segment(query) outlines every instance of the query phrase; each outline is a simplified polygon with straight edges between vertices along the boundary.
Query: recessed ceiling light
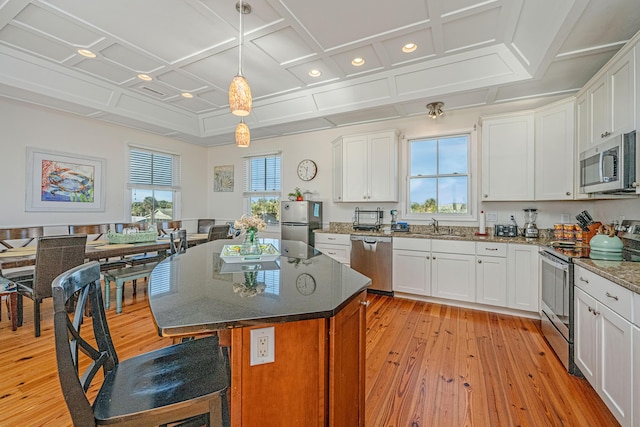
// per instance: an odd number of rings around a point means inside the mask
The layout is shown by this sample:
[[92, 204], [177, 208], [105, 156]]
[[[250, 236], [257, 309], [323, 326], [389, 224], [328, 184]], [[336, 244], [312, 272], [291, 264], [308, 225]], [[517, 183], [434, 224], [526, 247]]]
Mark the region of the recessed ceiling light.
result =
[[181, 96], [185, 98], [193, 98], [193, 94], [192, 94], [188, 92], [185, 92], [181, 93]]
[[322, 72], [320, 70], [316, 69], [312, 69], [307, 73], [312, 77], [317, 77], [321, 76]]
[[362, 66], [365, 62], [365, 60], [364, 59], [360, 57], [356, 57], [351, 61], [352, 65], [357, 67]]
[[152, 77], [146, 74], [138, 74], [138, 78], [145, 81], [151, 81], [152, 79]]
[[415, 51], [417, 48], [417, 44], [413, 43], [406, 43], [402, 48], [402, 52], [406, 53], [410, 53]]
[[88, 58], [95, 58], [96, 56], [97, 55], [93, 52], [87, 49], [78, 49], [77, 52], [81, 55]]

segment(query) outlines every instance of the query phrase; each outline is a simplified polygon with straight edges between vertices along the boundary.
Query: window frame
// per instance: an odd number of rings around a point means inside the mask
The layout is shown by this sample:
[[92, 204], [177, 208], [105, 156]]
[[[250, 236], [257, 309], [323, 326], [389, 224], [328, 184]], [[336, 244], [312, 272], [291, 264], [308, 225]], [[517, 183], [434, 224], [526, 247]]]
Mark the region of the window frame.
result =
[[[162, 150], [134, 144], [128, 144], [126, 152], [127, 178], [125, 196], [125, 216], [133, 221], [132, 213], [131, 211], [133, 194], [134, 190], [169, 191], [172, 193], [172, 220], [180, 220], [181, 204], [181, 154], [166, 150]], [[131, 169], [131, 151], [136, 151], [172, 157], [171, 185], [141, 184], [132, 182]], [[152, 214], [151, 224], [158, 222]]]
[[[477, 220], [477, 186], [476, 173], [478, 166], [478, 154], [476, 126], [474, 125], [473, 129], [464, 129], [447, 133], [417, 136], [406, 136], [403, 140], [403, 160], [402, 164], [404, 176], [401, 201], [404, 212], [400, 212], [402, 220], [421, 221], [429, 222], [434, 219], [455, 222], [468, 222]], [[411, 213], [410, 206], [411, 161], [411, 156], [410, 147], [412, 142], [458, 137], [460, 136], [467, 136], [467, 175], [468, 179], [467, 184], [467, 200], [468, 212], [463, 214], [437, 213]]]
[[[264, 196], [265, 197], [273, 197], [277, 198], [278, 212], [279, 213], [279, 205], [282, 200], [282, 183], [283, 175], [282, 171], [283, 159], [282, 151], [273, 151], [275, 152], [256, 153], [249, 155], [243, 157], [243, 212], [249, 216], [251, 213], [251, 198]], [[271, 157], [275, 157], [279, 158], [279, 175], [278, 180], [280, 188], [279, 189], [260, 191], [251, 191], [251, 161], [257, 158], [269, 158]], [[274, 223], [267, 223], [267, 231], [276, 231], [280, 226], [279, 214], [278, 221]]]

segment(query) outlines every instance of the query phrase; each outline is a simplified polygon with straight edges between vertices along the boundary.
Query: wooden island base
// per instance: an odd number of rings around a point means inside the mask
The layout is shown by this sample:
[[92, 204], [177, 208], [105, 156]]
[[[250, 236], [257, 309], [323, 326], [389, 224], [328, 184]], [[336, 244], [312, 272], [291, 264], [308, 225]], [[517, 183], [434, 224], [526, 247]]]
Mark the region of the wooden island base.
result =
[[[272, 324], [263, 324], [253, 327], [237, 328], [232, 330], [231, 370], [232, 374], [231, 407], [231, 416], [234, 426], [354, 426], [364, 426], [365, 342], [366, 291], [362, 291], [333, 317]], [[275, 359], [273, 363], [250, 366], [250, 330], [270, 326], [275, 327]]]

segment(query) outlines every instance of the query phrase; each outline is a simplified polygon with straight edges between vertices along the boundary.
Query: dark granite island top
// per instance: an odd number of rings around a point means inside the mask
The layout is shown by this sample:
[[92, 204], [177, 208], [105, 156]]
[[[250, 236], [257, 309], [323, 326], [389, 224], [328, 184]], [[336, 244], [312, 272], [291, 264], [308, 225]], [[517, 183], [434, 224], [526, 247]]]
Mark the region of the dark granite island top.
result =
[[[265, 243], [272, 243], [283, 255], [274, 261], [259, 263], [228, 263], [219, 258], [224, 244], [238, 244], [234, 240], [219, 240], [189, 248], [186, 253], [172, 256], [161, 262], [153, 271], [149, 280], [149, 302], [160, 336], [173, 336], [269, 323], [276, 323], [318, 318], [328, 318], [333, 316], [354, 297], [369, 285], [370, 279], [308, 246], [300, 242], [265, 239]], [[251, 278], [255, 274], [259, 287], [264, 287], [263, 292], [253, 295], [251, 291], [242, 292], [244, 284]]]
[[[230, 405], [231, 425], [252, 427], [257, 425], [344, 426], [364, 427], [364, 399], [366, 338], [366, 290], [370, 279], [301, 242], [269, 240], [283, 255], [272, 261], [259, 264], [226, 262], [219, 258], [224, 245], [239, 243], [229, 240], [218, 240], [188, 249], [185, 253], [174, 255], [158, 264], [151, 274], [148, 287], [150, 305], [160, 335], [174, 337], [217, 331], [222, 343], [224, 336], [230, 336], [224, 346], [230, 346]], [[272, 360], [257, 361], [257, 335], [267, 333], [273, 342]], [[244, 284], [255, 279], [261, 292], [248, 289]]]

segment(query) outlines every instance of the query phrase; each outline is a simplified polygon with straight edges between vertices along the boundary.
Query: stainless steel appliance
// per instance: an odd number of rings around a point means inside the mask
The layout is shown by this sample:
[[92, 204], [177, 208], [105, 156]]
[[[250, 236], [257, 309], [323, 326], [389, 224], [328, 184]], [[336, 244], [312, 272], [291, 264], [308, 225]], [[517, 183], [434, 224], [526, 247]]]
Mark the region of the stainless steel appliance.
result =
[[515, 225], [496, 225], [495, 228], [495, 234], [496, 236], [505, 237], [517, 237], [518, 235], [518, 227]]
[[282, 201], [280, 212], [281, 234], [282, 240], [294, 240], [301, 241], [311, 246], [314, 246], [314, 230], [322, 227], [322, 202], [312, 201]]
[[541, 285], [542, 291], [541, 314], [541, 328], [544, 336], [569, 373], [580, 376], [582, 375], [574, 361], [574, 309], [573, 302], [574, 298], [573, 273], [574, 266], [571, 258], [580, 255], [564, 252], [551, 247], [545, 247], [539, 252], [541, 261]]
[[524, 229], [523, 234], [525, 238], [537, 238], [539, 235], [539, 231], [535, 223], [537, 216], [537, 209], [529, 208], [524, 209], [524, 215], [525, 223], [523, 229]]
[[623, 220], [616, 228], [618, 237], [622, 240], [623, 245], [622, 254], [622, 259], [625, 261], [636, 262], [640, 262], [640, 220]]
[[367, 291], [389, 295], [393, 295], [392, 286], [392, 237], [375, 236], [351, 235], [351, 253], [350, 264], [351, 268], [363, 274], [371, 279], [371, 284]]
[[640, 184], [635, 180], [637, 167], [640, 162], [640, 151], [637, 146], [635, 131], [624, 135], [618, 135], [596, 146], [585, 151], [580, 154], [580, 192], [585, 193], [622, 193], [635, 192], [635, 188]]

